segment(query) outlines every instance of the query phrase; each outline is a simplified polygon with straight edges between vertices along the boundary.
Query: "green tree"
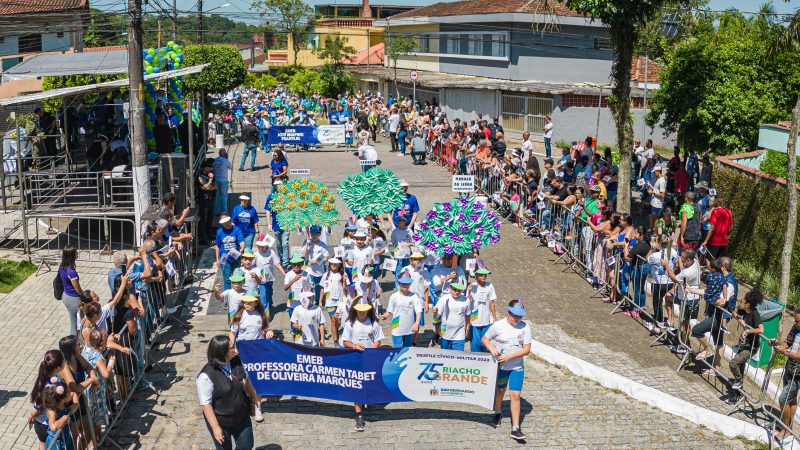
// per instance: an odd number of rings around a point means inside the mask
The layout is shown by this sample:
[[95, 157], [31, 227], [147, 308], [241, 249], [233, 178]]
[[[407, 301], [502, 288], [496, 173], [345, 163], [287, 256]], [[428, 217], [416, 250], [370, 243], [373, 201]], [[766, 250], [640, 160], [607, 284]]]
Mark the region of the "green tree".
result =
[[414, 51], [417, 45], [416, 41], [412, 38], [404, 35], [392, 34], [387, 32], [384, 34], [385, 54], [389, 59], [389, 61], [393, 70], [393, 81], [396, 93], [396, 97], [399, 98], [398, 80], [397, 73], [397, 62], [399, 58]]
[[631, 206], [631, 192], [630, 188], [633, 139], [632, 117], [630, 113], [631, 105], [630, 93], [631, 89], [631, 68], [635, 47], [642, 29], [648, 22], [662, 13], [665, 6], [688, 3], [688, 0], [566, 0], [566, 5], [581, 13], [586, 14], [608, 26], [614, 55], [611, 72], [613, 101], [609, 103], [617, 131], [617, 143], [620, 153], [619, 187], [617, 196], [617, 209], [623, 213], [629, 213]]
[[[80, 86], [117, 80], [127, 78], [127, 74], [99, 74], [95, 75], [89, 74], [81, 74], [77, 75], [53, 76], [45, 76], [42, 81], [42, 91], [47, 91], [60, 88]], [[45, 110], [55, 113], [62, 107], [63, 101], [62, 97], [43, 99], [42, 102]], [[107, 96], [109, 92], [105, 92], [100, 94], [94, 93], [81, 94], [78, 99], [83, 105], [88, 105], [94, 102], [100, 95]], [[128, 87], [121, 87], [120, 92], [127, 92]]]
[[209, 67], [197, 74], [186, 76], [184, 80], [184, 89], [188, 92], [223, 93], [228, 91], [240, 85], [245, 81], [247, 74], [247, 69], [239, 52], [235, 47], [224, 45], [217, 45], [201, 44], [197, 45], [189, 45], [183, 49], [184, 57], [184, 67], [209, 63]]
[[96, 47], [116, 45], [123, 43], [121, 33], [123, 26], [124, 18], [122, 15], [110, 13], [94, 8], [90, 8], [88, 21], [84, 35], [84, 47]]
[[317, 56], [325, 61], [325, 63], [320, 70], [321, 79], [324, 87], [322, 93], [328, 96], [335, 96], [340, 93], [342, 94], [353, 89], [355, 85], [352, 75], [344, 70], [343, 60], [352, 56], [357, 51], [351, 46], [347, 45], [348, 39], [345, 37], [338, 36], [334, 37], [326, 37], [322, 46], [311, 51]]
[[[792, 111], [792, 118], [787, 148], [787, 194], [788, 199], [787, 206], [787, 227], [784, 236], [784, 244], [781, 254], [781, 263], [778, 300], [784, 304], [788, 301], [791, 278], [791, 259], [797, 225], [798, 200], [797, 181], [797, 158], [796, 154], [798, 131], [800, 127], [800, 94], [795, 94], [796, 98], [795, 105]], [[798, 9], [783, 32], [779, 37], [774, 48], [774, 53], [790, 53], [792, 58], [796, 58], [797, 52], [800, 47], [800, 9]]]
[[260, 74], [248, 73], [244, 83], [242, 84], [246, 87], [253, 88], [262, 91], [268, 91], [276, 88], [279, 84], [278, 79], [270, 75], [264, 74]]
[[256, 11], [260, 13], [261, 17], [270, 21], [265, 24], [265, 28], [279, 32], [285, 33], [292, 36], [293, 57], [292, 64], [295, 65], [297, 61], [297, 55], [304, 40], [304, 34], [313, 26], [315, 19], [315, 14], [314, 9], [302, 0], [255, 0], [252, 4], [252, 8]]
[[680, 141], [684, 146], [720, 154], [756, 148], [759, 124], [789, 117], [800, 82], [800, 63], [791, 51], [781, 51], [770, 57], [770, 49], [784, 28], [772, 23], [763, 15], [748, 19], [736, 12], [726, 12], [717, 16], [707, 15], [699, 18], [700, 23], [688, 38], [667, 51], [664, 59], [665, 65], [661, 75], [661, 86], [652, 97], [647, 121], [652, 125], [658, 123], [668, 131], [678, 132]]
[[308, 96], [321, 92], [325, 89], [320, 72], [310, 69], [304, 68], [295, 72], [287, 84], [287, 86], [290, 91], [299, 95]]

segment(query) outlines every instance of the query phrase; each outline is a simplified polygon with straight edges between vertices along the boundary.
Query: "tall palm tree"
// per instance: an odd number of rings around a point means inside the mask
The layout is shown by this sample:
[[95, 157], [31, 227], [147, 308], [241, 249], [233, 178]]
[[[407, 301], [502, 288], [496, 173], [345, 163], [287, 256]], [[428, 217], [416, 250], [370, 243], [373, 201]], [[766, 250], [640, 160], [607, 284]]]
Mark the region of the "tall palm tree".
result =
[[[778, 300], [782, 303], [787, 303], [791, 278], [791, 258], [797, 224], [798, 207], [797, 202], [798, 196], [796, 175], [797, 165], [797, 158], [796, 154], [798, 131], [800, 127], [800, 92], [792, 112], [792, 118], [787, 148], [787, 194], [788, 198], [787, 217], [787, 225], [784, 238], [784, 244], [781, 254], [781, 267]], [[791, 50], [796, 51], [800, 48], [800, 9], [797, 9], [785, 30], [779, 38], [775, 46], [775, 52]]]

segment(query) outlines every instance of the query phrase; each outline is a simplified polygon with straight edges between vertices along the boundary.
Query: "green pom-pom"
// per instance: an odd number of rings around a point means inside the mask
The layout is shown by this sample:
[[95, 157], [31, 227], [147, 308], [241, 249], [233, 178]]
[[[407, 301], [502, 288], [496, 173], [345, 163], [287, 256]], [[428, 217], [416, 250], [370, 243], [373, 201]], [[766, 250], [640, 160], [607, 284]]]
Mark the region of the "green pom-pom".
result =
[[407, 196], [404, 192], [399, 180], [391, 171], [379, 168], [373, 168], [368, 171], [350, 175], [338, 185], [339, 194], [346, 206], [361, 217], [371, 214], [379, 215], [393, 211], [402, 205]]

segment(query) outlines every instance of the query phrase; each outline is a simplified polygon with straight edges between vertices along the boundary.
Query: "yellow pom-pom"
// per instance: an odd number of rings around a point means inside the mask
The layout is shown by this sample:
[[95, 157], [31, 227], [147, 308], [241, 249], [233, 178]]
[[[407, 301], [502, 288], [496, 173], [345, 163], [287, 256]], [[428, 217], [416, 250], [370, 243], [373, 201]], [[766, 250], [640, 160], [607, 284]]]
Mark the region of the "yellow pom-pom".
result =
[[295, 190], [299, 190], [301, 186], [302, 185], [298, 182], [296, 181], [292, 183], [292, 188]]
[[304, 179], [301, 180], [301, 184], [303, 185], [307, 185], [309, 182], [309, 180], [304, 178]]
[[321, 196], [316, 194], [311, 197], [313, 203], [316, 204], [320, 204], [321, 202]]
[[321, 195], [326, 196], [328, 195], [328, 188], [324, 186], [320, 189], [320, 191]]
[[317, 190], [317, 185], [314, 183], [310, 183], [308, 187], [308, 190], [311, 192], [316, 192]]
[[288, 188], [284, 185], [280, 185], [279, 188], [280, 192], [284, 193], [284, 194], [288, 192]]

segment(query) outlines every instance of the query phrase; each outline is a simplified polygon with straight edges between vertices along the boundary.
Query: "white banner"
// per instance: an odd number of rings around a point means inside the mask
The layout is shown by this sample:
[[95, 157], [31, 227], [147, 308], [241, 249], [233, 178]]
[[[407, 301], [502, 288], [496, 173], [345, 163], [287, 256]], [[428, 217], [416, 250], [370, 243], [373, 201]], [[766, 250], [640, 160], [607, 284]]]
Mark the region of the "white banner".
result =
[[341, 144], [345, 143], [345, 125], [319, 125], [317, 128], [317, 138], [321, 144]]
[[398, 383], [401, 393], [413, 401], [439, 401], [472, 404], [493, 410], [497, 378], [497, 363], [491, 353], [476, 353], [427, 348], [410, 347], [404, 350], [403, 358], [408, 358]]

